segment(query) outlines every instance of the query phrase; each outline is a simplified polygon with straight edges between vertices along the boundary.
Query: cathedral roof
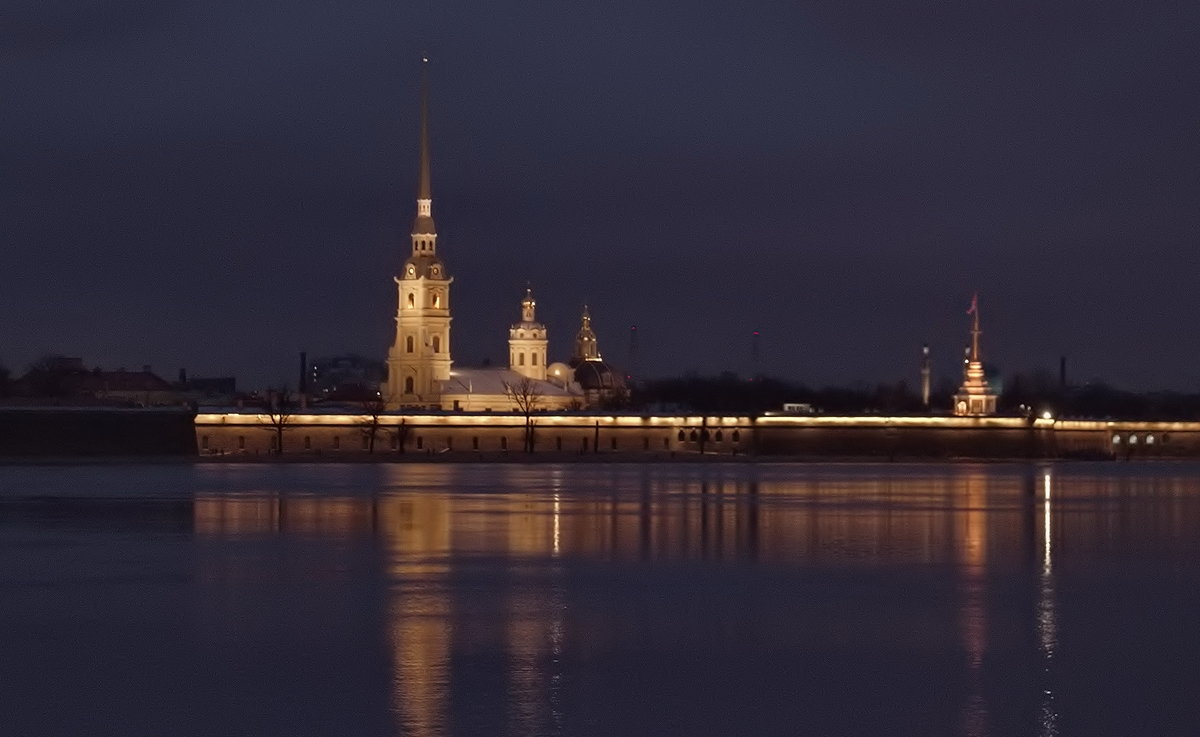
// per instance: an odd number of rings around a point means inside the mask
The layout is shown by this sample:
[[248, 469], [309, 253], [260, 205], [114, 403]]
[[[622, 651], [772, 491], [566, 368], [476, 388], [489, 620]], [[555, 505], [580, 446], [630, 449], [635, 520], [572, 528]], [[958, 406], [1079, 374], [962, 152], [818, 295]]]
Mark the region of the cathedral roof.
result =
[[[441, 279], [446, 279], [446, 272], [442, 260], [436, 255], [414, 255], [405, 260], [402, 277], [406, 279], [412, 279], [421, 277]], [[439, 267], [439, 273], [435, 276], [432, 272], [434, 266]], [[409, 274], [408, 269], [411, 264], [414, 268], [414, 274]]]
[[416, 235], [431, 235], [436, 234], [436, 227], [433, 219], [431, 215], [424, 215], [418, 214], [414, 219], [412, 227], [411, 234]]
[[[513, 386], [525, 380], [524, 376], [513, 370], [498, 368], [484, 368], [482, 369], [456, 369], [451, 372], [451, 379], [442, 382], [442, 394], [458, 395], [463, 394], [490, 395], [505, 395], [507, 390], [506, 386]], [[535, 385], [537, 392], [546, 398], [574, 396], [569, 387], [562, 387], [548, 381], [531, 380]]]
[[586, 360], [581, 362], [575, 367], [574, 374], [575, 381], [585, 390], [618, 390], [624, 388], [624, 379], [620, 372], [607, 363], [601, 360]]
[[521, 321], [511, 324], [511, 330], [545, 330], [545, 324], [535, 321]]

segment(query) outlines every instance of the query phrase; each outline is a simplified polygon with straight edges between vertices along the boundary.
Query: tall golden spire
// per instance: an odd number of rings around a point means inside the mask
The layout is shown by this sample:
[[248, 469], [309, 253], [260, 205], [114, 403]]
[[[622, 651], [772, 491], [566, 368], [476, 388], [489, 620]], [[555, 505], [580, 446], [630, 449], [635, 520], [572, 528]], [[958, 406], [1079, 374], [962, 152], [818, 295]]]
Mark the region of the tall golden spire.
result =
[[977, 292], [973, 297], [971, 305], [967, 313], [973, 315], [973, 323], [971, 331], [972, 338], [971, 357], [972, 362], [981, 362], [979, 343], [979, 339], [981, 334], [980, 323], [980, 313], [978, 305], [978, 297]]
[[[432, 196], [431, 191], [431, 165], [430, 161], [428, 100], [429, 94], [428, 65], [428, 57], [422, 57], [421, 77], [419, 146], [419, 169], [417, 199], [417, 214], [413, 224], [412, 235], [435, 235], [436, 230], [431, 211]], [[430, 242], [428, 250], [433, 250]]]
[[431, 199], [431, 181], [428, 124], [428, 102], [429, 92], [428, 69], [428, 57], [422, 57], [420, 115], [419, 170], [418, 199]]

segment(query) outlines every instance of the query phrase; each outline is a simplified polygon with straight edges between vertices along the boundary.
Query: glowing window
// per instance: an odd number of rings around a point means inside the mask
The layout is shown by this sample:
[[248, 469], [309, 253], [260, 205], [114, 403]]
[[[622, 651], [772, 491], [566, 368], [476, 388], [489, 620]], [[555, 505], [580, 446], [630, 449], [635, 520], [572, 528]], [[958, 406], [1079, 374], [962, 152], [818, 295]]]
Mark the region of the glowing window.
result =
[[1129, 444], [1134, 445], [1138, 443], [1138, 437], [1135, 435], [1131, 435], [1128, 440]]
[[1146, 444], [1151, 445], [1155, 443], [1155, 439], [1153, 435], [1147, 435], [1146, 440]]
[[1121, 443], [1121, 439], [1119, 435], [1114, 435], [1112, 438], [1112, 442], [1114, 445], [1119, 444]]
[[433, 295], [433, 308], [440, 308], [441, 304], [441, 297], [440, 293], [435, 292]]

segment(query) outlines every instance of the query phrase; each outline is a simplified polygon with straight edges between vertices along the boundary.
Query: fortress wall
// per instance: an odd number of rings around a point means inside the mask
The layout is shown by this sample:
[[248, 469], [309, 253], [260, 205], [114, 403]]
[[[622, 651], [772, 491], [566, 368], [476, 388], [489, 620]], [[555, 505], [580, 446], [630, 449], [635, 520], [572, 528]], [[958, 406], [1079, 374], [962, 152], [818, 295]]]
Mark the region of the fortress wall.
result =
[[[448, 450], [486, 453], [519, 452], [523, 449], [525, 426], [523, 416], [504, 414], [382, 416], [375, 440], [375, 453], [399, 453], [419, 453], [438, 453]], [[640, 417], [537, 415], [533, 419], [536, 452], [579, 453], [601, 451], [668, 453], [682, 448], [674, 418], [644, 418]], [[284, 452], [289, 455], [306, 453], [314, 455], [361, 454], [367, 447], [366, 417], [350, 415], [297, 415], [284, 430]], [[271, 452], [275, 434], [268, 420], [256, 415], [199, 415], [196, 427], [197, 444], [202, 455], [227, 454], [263, 455]]]
[[[731, 417], [539, 414], [534, 416], [536, 452], [572, 454], [599, 452], [754, 454], [773, 456], [952, 459], [957, 458], [1169, 458], [1200, 457], [1200, 423], [1136, 423], [1009, 418], [772, 416], [759, 418]], [[405, 453], [478, 452], [482, 453], [519, 452], [523, 449], [524, 417], [512, 414], [450, 413], [419, 415], [382, 415], [375, 443], [375, 453], [400, 452], [401, 442]], [[364, 428], [369, 417], [349, 414], [312, 413], [292, 416], [284, 434], [284, 453], [320, 455], [361, 454], [366, 449]], [[200, 414], [196, 419], [195, 440], [201, 454], [268, 455], [275, 436], [266, 417], [247, 413]]]

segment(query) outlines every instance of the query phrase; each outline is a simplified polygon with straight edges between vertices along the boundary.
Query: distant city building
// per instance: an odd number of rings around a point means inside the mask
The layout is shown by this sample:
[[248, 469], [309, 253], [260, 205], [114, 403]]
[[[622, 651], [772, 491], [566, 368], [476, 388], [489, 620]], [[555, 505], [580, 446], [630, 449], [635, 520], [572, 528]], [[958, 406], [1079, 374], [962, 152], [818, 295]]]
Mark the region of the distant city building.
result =
[[308, 364], [307, 392], [314, 400], [345, 401], [361, 401], [377, 396], [386, 375], [386, 367], [383, 362], [356, 354], [345, 354], [334, 356], [316, 358]]
[[971, 331], [972, 340], [965, 362], [963, 383], [954, 399], [954, 414], [961, 416], [982, 416], [995, 414], [997, 397], [987, 384], [980, 349], [980, 312], [977, 294], [973, 299], [968, 314], [974, 316]]
[[38, 362], [28, 372], [13, 383], [12, 394], [17, 397], [46, 400], [69, 400], [74, 403], [104, 404], [130, 406], [161, 406], [181, 403], [185, 399], [179, 388], [153, 373], [149, 365], [143, 366], [140, 371], [87, 369], [80, 357], [52, 356]]
[[235, 403], [238, 397], [235, 377], [189, 377], [185, 371], [181, 369], [177, 386], [184, 400], [198, 406], [229, 406]]

